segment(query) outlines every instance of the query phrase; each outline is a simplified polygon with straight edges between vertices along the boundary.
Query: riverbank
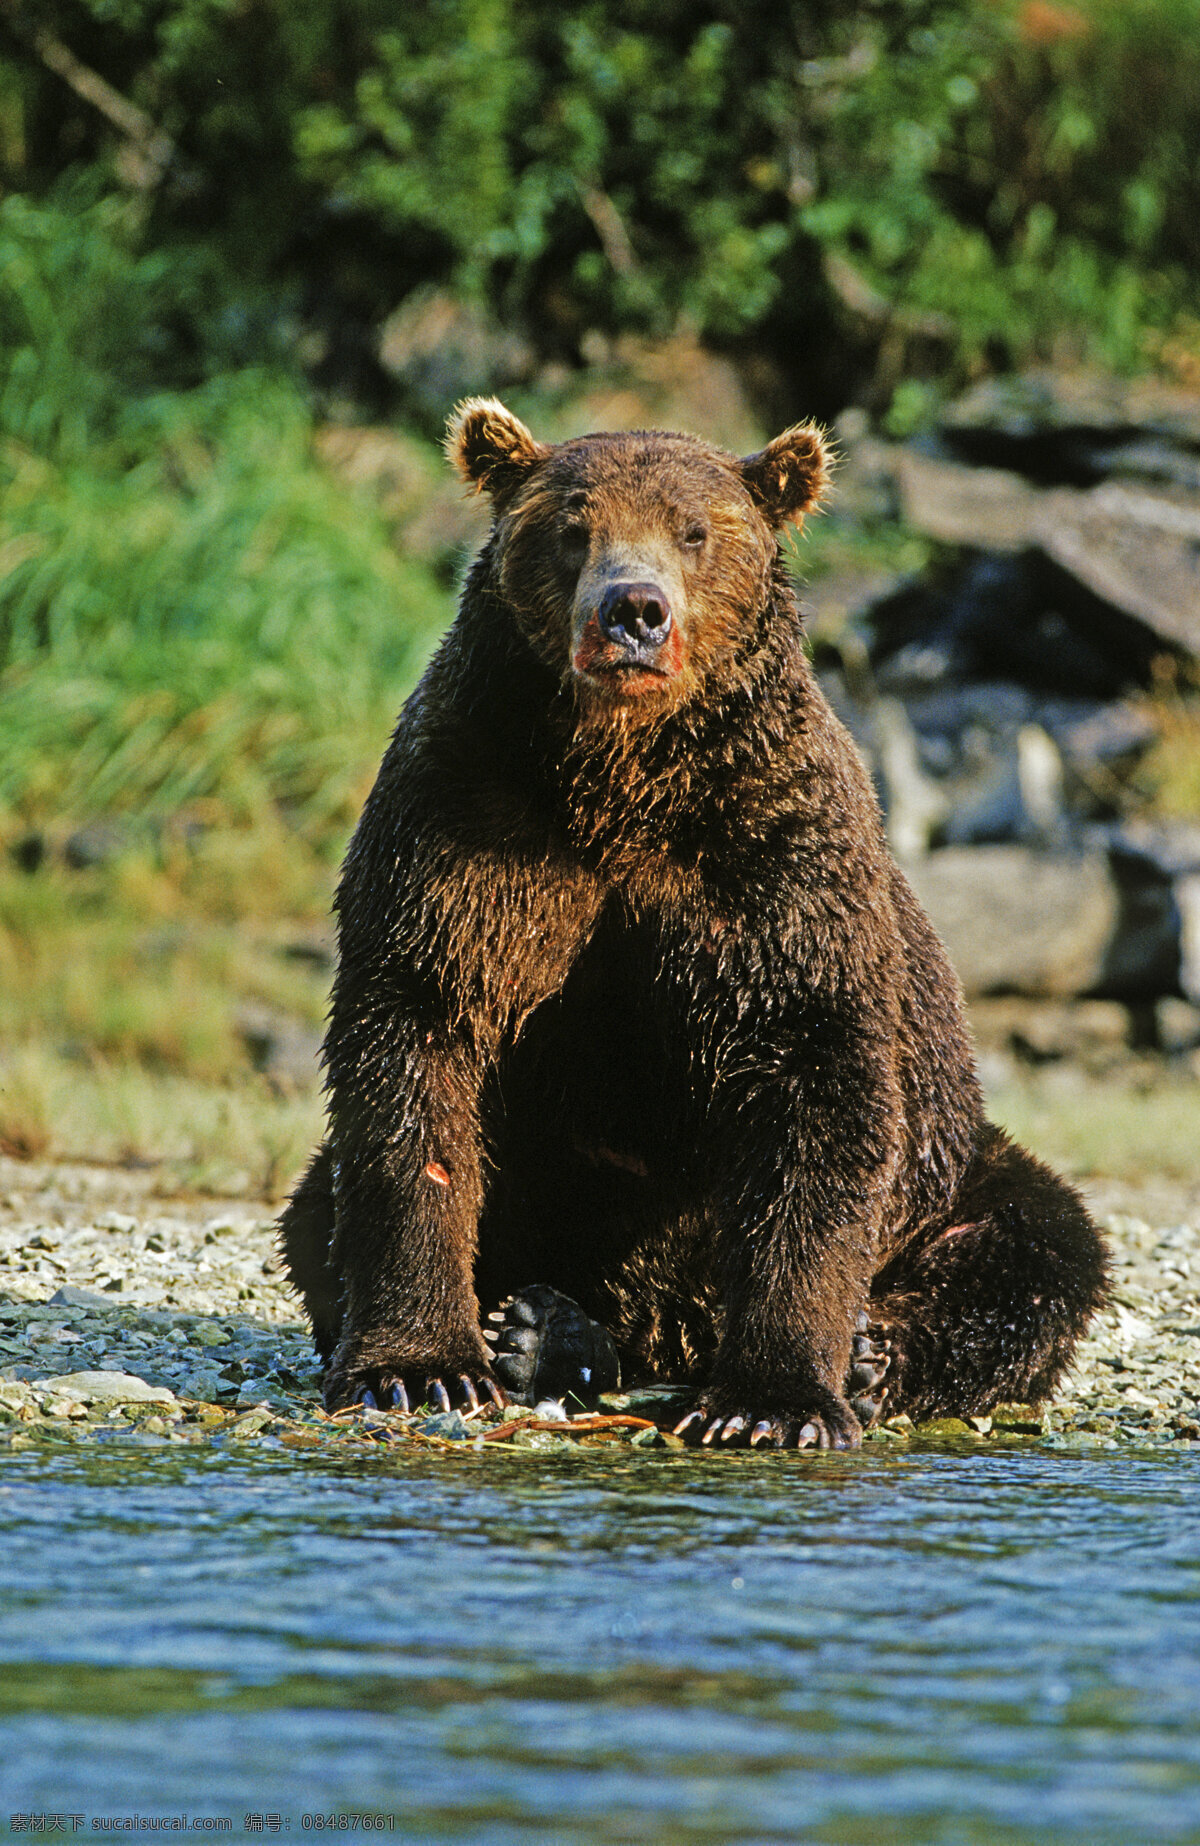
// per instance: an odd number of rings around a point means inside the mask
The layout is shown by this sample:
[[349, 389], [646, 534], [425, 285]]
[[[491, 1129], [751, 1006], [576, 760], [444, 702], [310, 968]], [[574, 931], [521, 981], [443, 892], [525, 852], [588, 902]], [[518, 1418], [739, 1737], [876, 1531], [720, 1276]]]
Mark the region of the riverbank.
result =
[[[85, 1165], [0, 1160], [0, 1444], [122, 1439], [171, 1444], [260, 1441], [300, 1448], [460, 1444], [487, 1434], [489, 1445], [556, 1448], [578, 1442], [670, 1441], [644, 1427], [671, 1405], [670, 1393], [632, 1394], [608, 1400], [605, 1409], [630, 1420], [575, 1436], [519, 1426], [537, 1420], [516, 1412], [510, 1430], [460, 1417], [324, 1415], [317, 1368], [297, 1301], [281, 1270], [274, 1243], [274, 1207], [259, 1201], [161, 1195], [155, 1174]], [[1085, 1190], [1113, 1246], [1114, 1300], [1080, 1348], [1075, 1368], [1054, 1402], [1035, 1415], [1015, 1409], [971, 1424], [950, 1419], [915, 1430], [902, 1418], [872, 1434], [875, 1441], [990, 1443], [1014, 1440], [1076, 1450], [1200, 1441], [1200, 1182], [1098, 1182]]]

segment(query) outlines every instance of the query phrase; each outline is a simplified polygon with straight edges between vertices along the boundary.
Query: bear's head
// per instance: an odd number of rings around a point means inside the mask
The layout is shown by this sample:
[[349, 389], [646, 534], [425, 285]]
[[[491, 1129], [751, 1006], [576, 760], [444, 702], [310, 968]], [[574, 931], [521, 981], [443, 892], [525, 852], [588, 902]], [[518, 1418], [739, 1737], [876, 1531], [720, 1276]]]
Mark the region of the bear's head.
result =
[[583, 703], [651, 712], [686, 699], [752, 638], [771, 591], [780, 527], [801, 522], [828, 486], [829, 456], [823, 437], [813, 424], [796, 424], [756, 454], [739, 459], [691, 436], [658, 432], [600, 433], [552, 445], [537, 442], [523, 423], [496, 400], [472, 399], [459, 406], [448, 424], [447, 452], [462, 476], [494, 504], [492, 563], [498, 589], [536, 652], [569, 683]]

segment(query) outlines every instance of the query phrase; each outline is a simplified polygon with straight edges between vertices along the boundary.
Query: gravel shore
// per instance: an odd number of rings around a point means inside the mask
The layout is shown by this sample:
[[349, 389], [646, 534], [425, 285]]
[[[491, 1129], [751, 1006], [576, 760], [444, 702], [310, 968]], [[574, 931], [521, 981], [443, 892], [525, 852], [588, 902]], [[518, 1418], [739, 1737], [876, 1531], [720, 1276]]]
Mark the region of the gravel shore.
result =
[[[554, 1448], [578, 1440], [541, 1427], [546, 1418], [515, 1412], [506, 1428], [459, 1417], [326, 1416], [320, 1406], [318, 1372], [298, 1304], [281, 1271], [274, 1244], [274, 1211], [264, 1203], [156, 1197], [154, 1175], [83, 1166], [0, 1161], [0, 1447], [118, 1438], [155, 1443], [257, 1441], [297, 1448], [488, 1442]], [[1194, 1186], [1097, 1184], [1087, 1190], [1114, 1252], [1115, 1299], [1080, 1350], [1074, 1372], [1055, 1402], [1036, 1414], [1017, 1408], [966, 1424], [950, 1418], [915, 1430], [901, 1417], [871, 1435], [876, 1442], [1031, 1442], [1075, 1449], [1200, 1442], [1200, 1180]], [[637, 1422], [668, 1410], [671, 1393], [632, 1393], [607, 1400], [604, 1408], [627, 1421], [588, 1431], [585, 1441], [670, 1442]]]

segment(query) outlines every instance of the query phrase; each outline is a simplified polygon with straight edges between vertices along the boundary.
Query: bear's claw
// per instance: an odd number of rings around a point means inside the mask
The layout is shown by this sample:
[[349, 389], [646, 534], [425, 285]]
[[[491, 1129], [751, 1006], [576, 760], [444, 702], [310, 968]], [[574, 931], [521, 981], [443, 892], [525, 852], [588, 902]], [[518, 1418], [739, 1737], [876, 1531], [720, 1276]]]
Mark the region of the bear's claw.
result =
[[765, 1417], [756, 1421], [747, 1436], [748, 1415], [737, 1413], [713, 1419], [705, 1409], [696, 1409], [684, 1415], [672, 1433], [692, 1445], [709, 1446], [728, 1443], [756, 1448], [766, 1444], [776, 1448], [790, 1447], [846, 1450], [860, 1446], [862, 1433], [852, 1419], [815, 1414], [802, 1418]]
[[478, 1411], [484, 1403], [503, 1409], [509, 1400], [501, 1386], [487, 1374], [454, 1374], [450, 1389], [439, 1375], [427, 1377], [421, 1387], [393, 1373], [380, 1373], [369, 1383], [361, 1377], [350, 1393], [327, 1391], [327, 1406], [331, 1411], [345, 1406], [374, 1411], [381, 1409], [406, 1415], [422, 1404], [428, 1404], [435, 1412], [446, 1413], [455, 1407], [454, 1398], [465, 1412]]

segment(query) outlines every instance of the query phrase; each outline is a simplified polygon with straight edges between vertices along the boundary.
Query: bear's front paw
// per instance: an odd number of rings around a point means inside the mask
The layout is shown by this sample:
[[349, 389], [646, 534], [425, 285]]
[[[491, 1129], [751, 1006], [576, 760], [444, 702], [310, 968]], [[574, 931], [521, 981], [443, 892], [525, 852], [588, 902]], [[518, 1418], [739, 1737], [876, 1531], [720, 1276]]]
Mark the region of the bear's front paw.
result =
[[710, 1446], [714, 1444], [831, 1449], [845, 1450], [861, 1447], [862, 1427], [850, 1406], [841, 1399], [828, 1395], [821, 1400], [820, 1407], [805, 1411], [768, 1412], [764, 1414], [748, 1409], [716, 1414], [703, 1404], [687, 1414], [675, 1428], [674, 1433], [694, 1445]]
[[562, 1398], [569, 1394], [584, 1402], [620, 1385], [618, 1351], [606, 1329], [586, 1315], [575, 1302], [547, 1285], [535, 1284], [522, 1288], [489, 1317], [484, 1336], [493, 1349], [495, 1374], [516, 1400], [530, 1405], [544, 1398]]
[[332, 1412], [357, 1406], [368, 1409], [396, 1410], [405, 1413], [425, 1403], [443, 1413], [457, 1406], [469, 1411], [490, 1403], [502, 1408], [509, 1400], [504, 1390], [490, 1372], [476, 1364], [414, 1367], [384, 1363], [340, 1362], [336, 1354], [322, 1386], [326, 1411]]

